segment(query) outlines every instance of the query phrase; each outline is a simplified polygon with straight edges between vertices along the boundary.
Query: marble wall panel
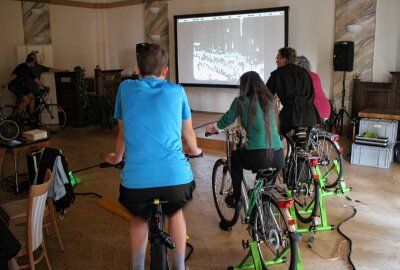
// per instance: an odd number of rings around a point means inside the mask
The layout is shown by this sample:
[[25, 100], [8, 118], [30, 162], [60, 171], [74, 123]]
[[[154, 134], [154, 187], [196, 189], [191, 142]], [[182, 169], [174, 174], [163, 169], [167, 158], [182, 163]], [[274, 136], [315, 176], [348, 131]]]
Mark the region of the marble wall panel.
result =
[[150, 1], [145, 3], [145, 12], [144, 16], [145, 24], [145, 42], [161, 44], [159, 45], [163, 46], [168, 52], [168, 46], [169, 42], [168, 37], [168, 5], [167, 1]]
[[26, 2], [22, 1], [23, 20], [25, 40], [25, 44], [30, 45], [38, 45], [51, 44], [50, 22], [49, 9], [49, 4], [42, 3]]
[[[335, 13], [335, 42], [340, 41], [353, 41], [355, 46], [354, 53], [354, 62], [353, 71], [349, 72], [346, 72], [345, 89], [345, 106], [350, 113], [351, 110], [352, 84], [353, 78], [358, 77], [364, 81], [372, 81], [372, 70], [374, 53], [375, 37], [375, 30], [376, 10], [377, 0], [336, 0]], [[343, 86], [343, 71], [334, 71], [333, 93], [333, 97], [335, 101], [336, 108], [341, 109], [341, 102]], [[347, 29], [347, 25], [353, 25], [355, 24], [361, 26], [361, 31], [357, 33], [351, 32]], [[348, 122], [347, 118], [344, 122]]]

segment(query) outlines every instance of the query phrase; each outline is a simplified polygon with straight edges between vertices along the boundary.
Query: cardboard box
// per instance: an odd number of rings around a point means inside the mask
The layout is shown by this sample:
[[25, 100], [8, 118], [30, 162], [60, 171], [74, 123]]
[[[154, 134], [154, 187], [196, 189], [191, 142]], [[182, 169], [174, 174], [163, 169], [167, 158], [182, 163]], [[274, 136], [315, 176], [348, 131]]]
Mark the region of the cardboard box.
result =
[[38, 129], [33, 129], [35, 130], [30, 130], [22, 133], [25, 140], [32, 142], [48, 138], [47, 131]]

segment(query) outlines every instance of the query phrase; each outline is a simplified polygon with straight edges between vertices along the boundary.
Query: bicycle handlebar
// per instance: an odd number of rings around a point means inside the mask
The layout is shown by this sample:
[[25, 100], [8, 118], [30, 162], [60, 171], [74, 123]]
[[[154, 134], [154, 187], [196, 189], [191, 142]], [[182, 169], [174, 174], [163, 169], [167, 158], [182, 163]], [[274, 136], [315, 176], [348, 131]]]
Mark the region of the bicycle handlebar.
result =
[[205, 132], [205, 137], [208, 137], [212, 135], [219, 134], [218, 132], [211, 133], [207, 132]]
[[123, 160], [118, 163], [116, 164], [111, 164], [107, 162], [103, 162], [99, 164], [100, 169], [101, 168], [105, 168], [114, 167], [118, 169], [122, 169], [124, 166], [125, 161]]
[[203, 157], [203, 151], [201, 151], [200, 154], [196, 155], [185, 154], [185, 157], [188, 158], [196, 158]]

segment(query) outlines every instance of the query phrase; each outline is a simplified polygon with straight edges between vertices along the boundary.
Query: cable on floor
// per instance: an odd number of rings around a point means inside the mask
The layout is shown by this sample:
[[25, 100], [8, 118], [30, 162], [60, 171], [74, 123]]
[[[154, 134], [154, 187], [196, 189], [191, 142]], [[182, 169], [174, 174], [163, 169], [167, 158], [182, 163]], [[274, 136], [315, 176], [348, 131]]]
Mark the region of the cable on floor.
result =
[[186, 245], [189, 249], [189, 251], [185, 258], [185, 261], [189, 260], [190, 257], [193, 252], [194, 248], [192, 244], [191, 246], [191, 244], [187, 242]]
[[79, 196], [89, 195], [93, 195], [99, 198], [101, 198], [104, 196], [97, 194], [99, 193], [91, 192], [86, 192], [82, 193], [78, 192], [75, 192], [75, 195], [81, 195]]
[[[312, 249], [313, 253], [320, 257], [324, 259], [331, 260], [335, 260], [339, 259], [340, 255], [340, 251], [342, 244], [346, 241], [350, 242], [349, 243], [349, 249], [348, 260], [353, 270], [355, 270], [356, 269], [354, 264], [351, 259], [352, 251], [352, 240], [340, 230], [341, 225], [345, 223], [355, 216], [357, 212], [357, 210], [354, 206], [344, 205], [343, 206], [347, 208], [351, 208], [353, 210], [353, 214], [339, 223], [337, 227], [337, 229], [340, 235], [342, 235], [345, 239], [346, 240], [341, 241], [337, 249], [337, 255], [334, 256], [336, 257], [330, 258], [326, 257], [317, 253], [313, 250]], [[353, 201], [361, 204], [365, 206], [367, 206], [368, 205], [364, 203], [359, 200], [350, 198], [349, 196], [343, 196], [349, 201]], [[310, 244], [309, 247], [311, 248]]]
[[[356, 269], [351, 259], [352, 249], [352, 240], [346, 235], [342, 232], [340, 228], [342, 224], [343, 224], [352, 218], [357, 214], [357, 209], [353, 206], [345, 206], [353, 209], [353, 213], [352, 215], [341, 222], [339, 224], [337, 228], [338, 232], [349, 242], [349, 249], [348, 260], [351, 265], [353, 270], [355, 270]], [[348, 196], [344, 196], [347, 200], [357, 202], [362, 204], [366, 206], [366, 204], [358, 200], [354, 200]]]

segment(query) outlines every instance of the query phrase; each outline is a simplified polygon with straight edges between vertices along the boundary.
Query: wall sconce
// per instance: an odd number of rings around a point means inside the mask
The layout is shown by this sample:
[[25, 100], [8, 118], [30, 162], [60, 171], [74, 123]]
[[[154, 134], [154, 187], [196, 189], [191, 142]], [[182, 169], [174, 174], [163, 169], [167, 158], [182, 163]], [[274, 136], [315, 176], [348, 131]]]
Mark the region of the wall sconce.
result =
[[352, 33], [359, 33], [361, 32], [363, 27], [361, 26], [363, 25], [355, 24], [351, 24], [353, 25], [348, 25], [346, 26], [347, 32]]
[[160, 10], [160, 7], [150, 7], [149, 9], [150, 13], [154, 14], [158, 14]]
[[161, 39], [159, 38], [162, 37], [158, 34], [153, 34], [155, 35], [151, 35], [150, 37], [153, 41], [157, 41]]
[[45, 38], [43, 37], [35, 37], [32, 39], [36, 42], [41, 43], [45, 41]]

